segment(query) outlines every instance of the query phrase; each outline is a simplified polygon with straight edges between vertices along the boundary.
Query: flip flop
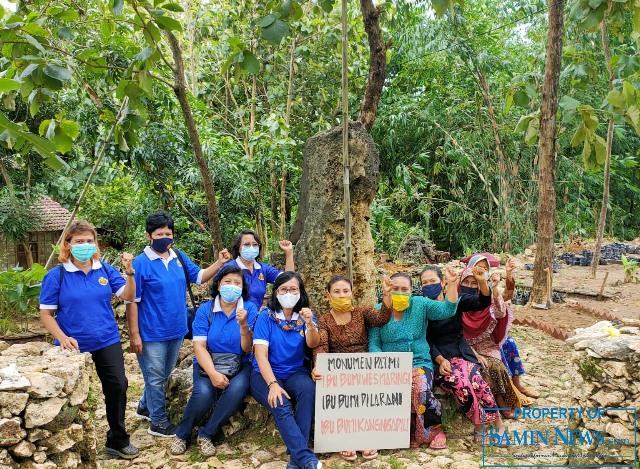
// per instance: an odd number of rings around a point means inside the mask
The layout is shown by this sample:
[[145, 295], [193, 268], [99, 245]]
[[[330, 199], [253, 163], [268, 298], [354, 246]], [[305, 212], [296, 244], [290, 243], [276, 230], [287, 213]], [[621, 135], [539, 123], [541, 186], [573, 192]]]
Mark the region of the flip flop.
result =
[[349, 451], [341, 451], [339, 454], [342, 459], [346, 461], [351, 462], [355, 461], [357, 458], [357, 454], [356, 452], [352, 450], [347, 450]]
[[362, 455], [365, 460], [373, 460], [377, 458], [378, 456], [378, 451], [374, 449], [372, 450], [362, 450]]
[[529, 388], [524, 388], [520, 390], [521, 393], [526, 396], [534, 399], [540, 397], [540, 394], [535, 389]]
[[440, 433], [436, 435], [429, 445], [429, 448], [434, 450], [445, 449], [447, 448], [447, 442], [446, 435], [442, 432], [440, 432]]
[[487, 435], [480, 431], [474, 431], [473, 438], [474, 443], [483, 443], [486, 436]]
[[510, 409], [511, 410], [503, 410], [501, 411], [503, 418], [508, 419], [514, 419], [514, 411]]

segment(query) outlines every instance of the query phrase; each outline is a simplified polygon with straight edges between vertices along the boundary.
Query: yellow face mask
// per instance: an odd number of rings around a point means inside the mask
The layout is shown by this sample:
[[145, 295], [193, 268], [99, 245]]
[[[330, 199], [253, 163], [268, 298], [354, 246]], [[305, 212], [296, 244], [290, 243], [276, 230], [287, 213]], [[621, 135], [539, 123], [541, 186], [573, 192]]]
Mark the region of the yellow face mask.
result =
[[405, 311], [409, 307], [410, 301], [410, 294], [396, 293], [395, 292], [391, 294], [392, 304], [393, 310], [400, 312]]
[[351, 312], [353, 309], [352, 302], [352, 298], [337, 298], [330, 296], [329, 299], [331, 308], [337, 313], [342, 313]]

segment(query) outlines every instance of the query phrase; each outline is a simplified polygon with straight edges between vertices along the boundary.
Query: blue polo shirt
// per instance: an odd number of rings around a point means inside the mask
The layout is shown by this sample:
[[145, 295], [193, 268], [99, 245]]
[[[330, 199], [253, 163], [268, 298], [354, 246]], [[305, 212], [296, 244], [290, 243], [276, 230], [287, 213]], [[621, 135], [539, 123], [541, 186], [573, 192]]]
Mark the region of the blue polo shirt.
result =
[[[135, 271], [136, 291], [136, 297], [135, 301], [138, 305], [138, 322], [140, 334], [143, 341], [166, 341], [184, 337], [187, 331], [186, 281], [183, 267], [174, 250], [170, 249], [168, 259], [159, 256], [148, 245], [142, 253], [133, 260], [133, 267]], [[202, 277], [202, 270], [186, 254], [182, 252], [190, 282], [200, 284]]]
[[[253, 333], [253, 345], [268, 345], [268, 358], [274, 375], [279, 379], [286, 379], [297, 371], [304, 369], [305, 348], [305, 338], [306, 324], [298, 313], [294, 313], [290, 321], [303, 325], [303, 331], [298, 332], [292, 331], [284, 331], [276, 321], [268, 315], [268, 309], [264, 309], [258, 316]], [[253, 367], [256, 372], [260, 372], [257, 360], [253, 357]], [[281, 320], [286, 321], [284, 314], [280, 310], [275, 316]], [[317, 328], [315, 314], [311, 319]]]
[[[236, 319], [236, 310], [244, 308], [247, 312], [247, 322], [250, 328], [254, 325], [258, 314], [257, 309], [253, 303], [248, 302], [244, 302], [242, 298], [239, 299], [235, 309], [228, 317], [221, 308], [219, 295], [213, 301], [213, 318], [209, 326], [209, 317], [211, 312], [212, 300], [206, 302], [199, 307], [196, 313], [193, 324], [193, 341], [206, 341], [209, 352], [223, 352], [239, 354], [243, 356], [247, 355], [242, 349], [241, 344], [240, 327]], [[197, 363], [195, 356], [192, 362]]]
[[[77, 340], [81, 352], [91, 352], [104, 348], [120, 341], [119, 331], [111, 304], [111, 299], [113, 294], [120, 296], [124, 290], [126, 281], [120, 273], [110, 265], [99, 261], [93, 261], [91, 270], [86, 274], [75, 266], [72, 262], [68, 261], [61, 266], [65, 271], [60, 285], [60, 268], [56, 267], [52, 269], [44, 276], [41, 287], [40, 302], [40, 309], [51, 310], [57, 310], [56, 320], [60, 328], [68, 337], [72, 337]], [[60, 345], [56, 339], [55, 345]]]
[[254, 261], [254, 269], [252, 273], [239, 258], [228, 262], [225, 266], [238, 266], [243, 270], [244, 280], [249, 289], [249, 296], [248, 301], [252, 302], [259, 310], [262, 306], [266, 292], [267, 284], [273, 284], [275, 279], [283, 272], [268, 264]]

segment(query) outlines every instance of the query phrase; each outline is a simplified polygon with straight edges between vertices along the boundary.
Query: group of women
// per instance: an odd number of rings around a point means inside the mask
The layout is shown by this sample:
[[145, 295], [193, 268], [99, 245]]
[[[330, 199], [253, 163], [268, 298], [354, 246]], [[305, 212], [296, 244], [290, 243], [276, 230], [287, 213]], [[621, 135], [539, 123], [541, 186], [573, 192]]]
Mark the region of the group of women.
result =
[[[244, 230], [236, 236], [231, 252], [221, 251], [216, 262], [202, 269], [173, 247], [174, 227], [170, 214], [157, 211], [146, 219], [147, 248], [135, 258], [126, 252], [121, 255], [124, 275], [100, 260], [96, 229], [86, 221], [74, 221], [64, 234], [59, 267], [51, 270], [43, 280], [40, 305], [43, 322], [62, 349], [92, 353], [103, 389], [109, 427], [105, 448], [106, 453], [129, 459], [136, 457], [140, 451], [130, 443], [124, 424], [127, 385], [118, 330], [110, 302], [113, 293], [126, 301], [131, 351], [136, 353], [145, 384], [135, 415], [150, 421], [149, 434], [172, 438], [171, 453], [184, 454], [197, 425], [197, 443], [203, 456], [215, 455], [214, 438], [233, 413], [241, 407], [248, 392], [271, 413], [291, 458], [286, 469], [316, 469], [323, 466], [309, 446], [315, 399], [315, 382], [322, 379], [313, 364], [318, 353], [353, 352], [413, 352], [411, 447], [426, 445], [434, 449], [446, 448], [441, 406], [433, 394], [434, 383], [446, 390], [475, 425], [475, 440], [483, 441], [482, 422], [493, 423], [504, 432], [502, 417], [512, 417], [512, 408], [524, 405], [537, 393], [523, 387], [519, 378], [524, 372], [513, 339], [507, 336], [513, 316], [507, 302], [513, 293], [513, 261], [507, 263], [506, 289], [501, 294], [499, 274], [491, 274], [487, 256], [473, 257], [459, 279], [456, 270], [448, 266], [443, 274], [438, 267], [428, 267], [419, 275], [424, 296], [412, 296], [412, 276], [402, 272], [383, 279], [382, 304], [375, 306], [354, 306], [352, 284], [346, 277], [336, 275], [329, 280], [326, 294], [331, 308], [317, 320], [310, 307], [302, 278], [295, 271], [291, 242], [279, 242], [285, 254], [285, 272], [260, 261], [262, 243], [254, 231]], [[178, 426], [169, 421], [165, 408], [164, 385], [175, 365], [187, 326], [185, 298], [187, 280], [198, 285], [212, 279], [211, 299], [198, 307], [193, 324], [193, 390]], [[355, 461], [359, 450], [365, 459], [377, 458], [376, 448], [341, 451], [342, 459]], [[274, 285], [263, 307], [268, 284]], [[501, 413], [483, 408], [505, 408]]]

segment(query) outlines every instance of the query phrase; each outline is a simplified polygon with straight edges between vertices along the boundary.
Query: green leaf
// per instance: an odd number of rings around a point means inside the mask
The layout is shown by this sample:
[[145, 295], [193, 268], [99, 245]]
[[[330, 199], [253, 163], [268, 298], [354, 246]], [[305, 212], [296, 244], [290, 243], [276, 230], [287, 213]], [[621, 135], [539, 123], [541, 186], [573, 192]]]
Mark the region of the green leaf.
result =
[[43, 69], [44, 74], [50, 77], [60, 81], [65, 81], [71, 78], [72, 74], [73, 73], [66, 68], [58, 65], [52, 64], [47, 64]]
[[55, 34], [61, 39], [72, 39], [76, 36], [74, 32], [68, 27], [64, 26], [65, 27], [60, 27], [56, 29], [56, 33]]
[[319, 4], [323, 10], [327, 13], [329, 13], [332, 11], [334, 4], [334, 0], [319, 0]]
[[79, 135], [80, 131], [79, 125], [75, 121], [69, 120], [64, 120], [59, 123], [61, 129], [65, 134], [75, 140]]
[[594, 146], [595, 150], [596, 162], [600, 165], [604, 165], [606, 158], [606, 142], [603, 138], [598, 135], [594, 135]]
[[152, 54], [153, 53], [153, 49], [151, 47], [147, 46], [134, 56], [134, 60], [135, 60], [143, 62], [149, 58]]
[[594, 165], [590, 162], [591, 156], [591, 146], [588, 140], [586, 139], [585, 138], [582, 154], [583, 163], [587, 169], [592, 169]]
[[529, 126], [529, 122], [533, 119], [533, 116], [529, 114], [529, 115], [522, 116], [519, 120], [514, 131], [518, 133], [525, 131], [528, 127]]
[[575, 148], [576, 147], [580, 146], [585, 139], [586, 135], [586, 131], [584, 125], [580, 125], [574, 134], [574, 135], [571, 141], [571, 146]]
[[631, 83], [625, 80], [623, 82], [623, 89], [622, 94], [625, 100], [627, 106], [629, 106], [635, 103], [635, 96], [636, 92], [635, 89]]
[[529, 99], [526, 93], [520, 90], [519, 90], [515, 92], [514, 97], [514, 101], [517, 106], [525, 108], [529, 107]]
[[623, 108], [625, 103], [625, 100], [621, 92], [617, 90], [611, 90], [608, 94], [606, 100], [615, 108]]
[[263, 36], [266, 40], [275, 45], [279, 45], [284, 37], [289, 34], [289, 28], [286, 22], [278, 19], [274, 21], [271, 25], [261, 30]]
[[112, 9], [112, 13], [113, 11], [114, 15], [118, 16], [122, 15], [124, 6], [124, 0], [113, 0]]
[[537, 140], [539, 131], [539, 127], [540, 123], [539, 118], [532, 118], [530, 121], [526, 131], [524, 140], [527, 145], [533, 145]]
[[30, 44], [40, 51], [44, 53], [46, 52], [46, 51], [40, 42], [32, 36], [28, 34], [25, 34], [24, 37], [29, 44]]
[[566, 111], [571, 111], [576, 109], [580, 104], [580, 102], [573, 98], [567, 95], [564, 95], [559, 101], [559, 106]]
[[34, 99], [30, 101], [29, 106], [29, 110], [31, 117], [34, 117], [39, 111], [39, 107], [40, 105], [38, 99]]
[[257, 26], [264, 28], [268, 27], [276, 21], [276, 16], [272, 14], [270, 14], [263, 17], [257, 22]]
[[240, 63], [240, 67], [245, 70], [251, 74], [257, 74], [260, 70], [260, 63], [253, 53], [246, 49], [243, 53], [243, 59]]
[[512, 107], [515, 91], [512, 89], [507, 92], [507, 93], [505, 97], [505, 101], [504, 114], [507, 115]]
[[49, 125], [44, 136], [48, 139], [50, 140], [55, 136], [56, 130], [56, 122], [54, 119], [50, 119], [52, 120], [49, 120]]
[[49, 32], [45, 29], [39, 25], [35, 23], [26, 23], [22, 28], [22, 30], [34, 36], [47, 37], [49, 36]]
[[588, 2], [589, 6], [593, 9], [596, 9], [602, 2], [602, 0], [588, 0]]
[[55, 154], [56, 149], [54, 144], [49, 141], [38, 136], [30, 132], [26, 131], [19, 125], [11, 121], [0, 111], [0, 131], [7, 129], [27, 140], [32, 146], [32, 148], [44, 158], [44, 162], [54, 170], [59, 170], [68, 167], [67, 163]]
[[64, 154], [68, 152], [72, 149], [73, 145], [73, 140], [68, 136], [62, 132], [56, 132], [56, 135], [52, 139], [53, 142], [57, 149], [60, 153]]
[[173, 12], [184, 12], [184, 9], [179, 4], [175, 3], [170, 3], [162, 5], [162, 8]]
[[443, 16], [447, 11], [450, 7], [450, 0], [432, 0], [432, 6], [437, 16]]
[[25, 68], [20, 75], [20, 79], [22, 80], [30, 75], [38, 68], [38, 64], [31, 63], [33, 64], [30, 64], [26, 67]]
[[0, 92], [5, 92], [19, 89], [21, 87], [21, 83], [19, 81], [7, 78], [0, 78]]
[[41, 122], [39, 128], [39, 135], [43, 137], [48, 127], [51, 120], [50, 119], [46, 119]]
[[227, 73], [228, 70], [234, 62], [235, 60], [235, 54], [226, 59], [221, 68], [221, 72], [223, 75]]
[[155, 20], [161, 28], [171, 31], [182, 31], [182, 26], [180, 22], [172, 18], [165, 16], [159, 15], [154, 17]]
[[631, 106], [626, 110], [625, 114], [628, 119], [636, 129], [640, 123], [640, 111], [637, 106], [633, 105], [635, 106]]
[[79, 13], [74, 9], [68, 9], [63, 12], [56, 15], [56, 18], [60, 20], [69, 22], [76, 21], [79, 17]]
[[145, 39], [150, 46], [155, 47], [156, 43], [160, 42], [161, 34], [157, 26], [152, 22], [148, 22], [145, 27], [143, 31], [143, 36], [144, 34]]

